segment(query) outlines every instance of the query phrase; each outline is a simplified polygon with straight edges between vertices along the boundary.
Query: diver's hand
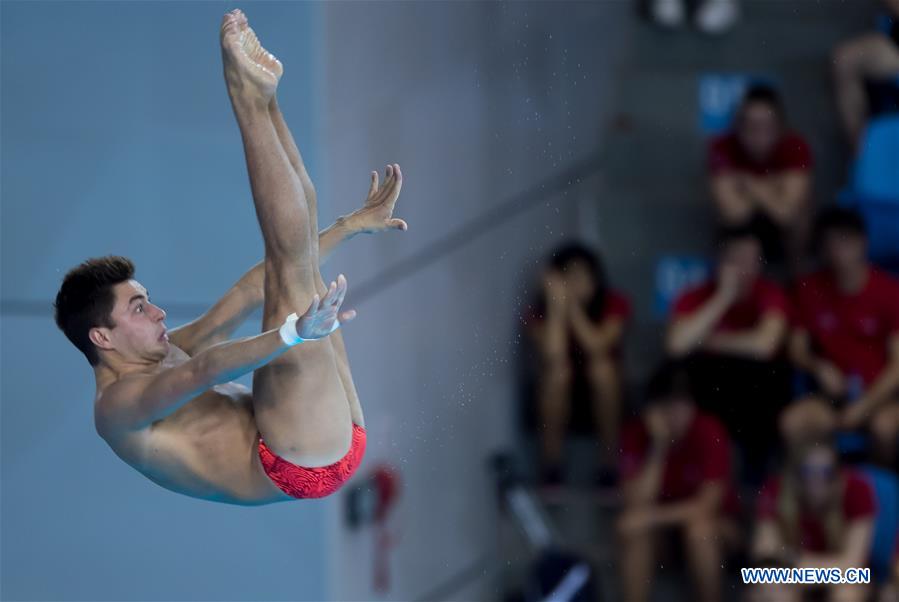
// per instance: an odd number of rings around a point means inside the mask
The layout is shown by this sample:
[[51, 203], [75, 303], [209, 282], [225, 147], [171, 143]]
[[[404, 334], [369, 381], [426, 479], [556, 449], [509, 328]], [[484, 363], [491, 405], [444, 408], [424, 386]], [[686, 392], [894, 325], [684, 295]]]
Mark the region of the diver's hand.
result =
[[353, 234], [360, 233], [371, 233], [386, 230], [408, 230], [408, 225], [404, 220], [392, 217], [394, 209], [402, 187], [403, 177], [399, 164], [393, 164], [386, 167], [384, 183], [380, 184], [377, 171], [372, 171], [370, 189], [362, 208], [353, 212], [344, 219], [348, 228]]
[[352, 320], [356, 315], [356, 310], [338, 311], [344, 300], [347, 289], [347, 280], [342, 274], [338, 276], [337, 282], [332, 282], [324, 298], [315, 295], [309, 308], [299, 319], [296, 323], [297, 335], [303, 339], [310, 340], [322, 338], [329, 335], [335, 328], [335, 324], [338, 320], [341, 324]]

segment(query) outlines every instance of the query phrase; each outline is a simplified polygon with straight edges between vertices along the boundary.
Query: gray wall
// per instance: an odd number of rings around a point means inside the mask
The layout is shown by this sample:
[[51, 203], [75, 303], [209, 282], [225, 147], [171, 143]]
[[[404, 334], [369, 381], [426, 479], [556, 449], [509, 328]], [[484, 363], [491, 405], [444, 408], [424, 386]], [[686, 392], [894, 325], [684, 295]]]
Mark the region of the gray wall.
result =
[[[49, 320], [49, 303], [64, 271], [86, 256], [115, 252], [135, 258], [141, 279], [169, 312], [172, 326], [191, 318], [186, 310], [209, 303], [262, 254], [237, 135], [221, 79], [217, 31], [226, 3], [2, 4], [2, 472], [2, 599], [379, 599], [372, 589], [373, 531], [350, 532], [342, 522], [341, 494], [326, 500], [243, 510], [190, 499], [162, 490], [122, 464], [93, 432], [90, 411], [93, 383], [87, 365]], [[400, 539], [390, 555], [393, 584], [388, 599], [413, 599], [494, 549], [494, 499], [484, 463], [487, 452], [508, 445], [514, 436], [516, 325], [536, 264], [560, 240], [593, 232], [586, 218], [601, 187], [595, 173], [542, 200], [537, 206], [375, 295], [356, 304], [353, 285], [377, 280], [378, 275], [515, 193], [532, 188], [598, 146], [607, 104], [627, 3], [253, 3], [245, 8], [262, 40], [286, 65], [280, 101], [320, 191], [322, 223], [361, 204], [370, 170], [401, 162], [407, 180], [397, 214], [409, 220], [410, 232], [354, 239], [326, 266], [325, 277], [346, 272], [360, 317], [344, 333], [371, 435], [363, 474], [382, 461], [398, 467], [403, 479], [402, 496], [390, 523]], [[489, 578], [470, 584], [456, 599], [496, 596]]]
[[[609, 92], [607, 83], [620, 44], [618, 24], [630, 16], [628, 3], [471, 3], [341, 2], [327, 5], [326, 125], [327, 169], [323, 175], [335, 212], [347, 211], [363, 197], [367, 172], [396, 160], [407, 176], [398, 214], [408, 220], [411, 230], [374, 239], [353, 241], [334, 258], [333, 268], [347, 271], [352, 305], [352, 282], [366, 281], [519, 191], [529, 190], [598, 146]], [[394, 587], [390, 599], [414, 599], [486, 555], [495, 561], [495, 495], [484, 464], [487, 453], [508, 444], [514, 435], [515, 367], [521, 351], [516, 336], [525, 287], [534, 274], [535, 264], [557, 241], [578, 235], [580, 208], [594, 202], [600, 184], [594, 176], [560, 194], [549, 194], [535, 207], [358, 306], [360, 318], [345, 334], [371, 435], [367, 462], [388, 461], [401, 468], [405, 489], [391, 524], [401, 538], [391, 554]], [[347, 532], [334, 518], [331, 579], [336, 600], [378, 599], [371, 587], [373, 534]], [[498, 597], [488, 570], [483, 579], [454, 594], [453, 600]]]

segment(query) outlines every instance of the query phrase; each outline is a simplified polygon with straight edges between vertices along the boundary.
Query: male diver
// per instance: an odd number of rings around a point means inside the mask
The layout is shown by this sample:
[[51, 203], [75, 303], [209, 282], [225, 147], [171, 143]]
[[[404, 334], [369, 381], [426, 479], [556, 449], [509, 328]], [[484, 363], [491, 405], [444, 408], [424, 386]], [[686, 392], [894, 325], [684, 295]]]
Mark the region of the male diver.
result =
[[[183, 326], [167, 332], [164, 311], [150, 301], [148, 290], [134, 279], [134, 265], [125, 257], [111, 256], [87, 260], [66, 274], [55, 302], [56, 322], [73, 344], [84, 353], [95, 370], [95, 428], [121, 459], [159, 485], [190, 496], [227, 503], [253, 505], [328, 495], [339, 489], [360, 464], [366, 444], [363, 416], [338, 325], [354, 318], [356, 312], [341, 310], [348, 285], [343, 275], [326, 287], [319, 272], [319, 263], [339, 242], [357, 233], [408, 228], [404, 221], [391, 216], [403, 182], [399, 165], [388, 165], [383, 185], [374, 171], [365, 205], [318, 234], [315, 190], [274, 96], [283, 70], [281, 63], [261, 46], [243, 13], [237, 9], [224, 16], [220, 34], [226, 84], [243, 142], [255, 209], [264, 240], [265, 259], [245, 274], [206, 314]], [[228, 338], [258, 305], [263, 304], [262, 334], [229, 342]], [[252, 391], [230, 381], [253, 371]]]

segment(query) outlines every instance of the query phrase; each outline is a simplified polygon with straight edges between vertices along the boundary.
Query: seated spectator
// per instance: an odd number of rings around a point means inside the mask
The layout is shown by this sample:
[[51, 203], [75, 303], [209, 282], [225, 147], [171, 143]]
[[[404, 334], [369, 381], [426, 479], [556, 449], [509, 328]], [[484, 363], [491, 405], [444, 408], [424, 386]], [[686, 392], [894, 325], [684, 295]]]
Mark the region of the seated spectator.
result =
[[889, 13], [892, 21], [890, 32], [871, 32], [845, 42], [835, 49], [833, 60], [838, 107], [845, 132], [854, 150], [858, 151], [868, 114], [870, 104], [865, 85], [867, 81], [889, 80], [899, 77], [899, 0], [883, 0], [883, 4]]
[[876, 268], [867, 261], [865, 226], [860, 216], [851, 210], [835, 208], [822, 212], [816, 225], [816, 239], [824, 268], [802, 279], [796, 288], [794, 304], [795, 316], [790, 345], [790, 356], [795, 365], [809, 374], [822, 394], [836, 402], [840, 412], [839, 427], [845, 429], [867, 428], [873, 440], [875, 459], [891, 466], [896, 462], [896, 439], [899, 434], [899, 281]]
[[779, 419], [779, 429], [781, 438], [785, 443], [786, 449], [798, 449], [810, 442], [823, 440], [832, 437], [838, 429], [839, 414], [834, 410], [832, 402], [826, 398], [815, 394], [807, 394], [790, 403], [782, 412]]
[[788, 311], [786, 299], [779, 286], [761, 276], [761, 246], [753, 231], [746, 226], [722, 231], [716, 277], [710, 281], [684, 293], [675, 303], [666, 343], [669, 354], [675, 357], [689, 357], [688, 364], [699, 406], [722, 419], [743, 452], [743, 473], [748, 482], [757, 482], [763, 477], [776, 427], [776, 415], [790, 397], [790, 371], [780, 355], [786, 332]]
[[609, 286], [602, 264], [595, 254], [581, 245], [573, 244], [554, 252], [542, 279], [542, 292], [536, 308], [526, 320], [526, 329], [538, 349], [539, 361], [537, 388], [538, 419], [542, 457], [542, 479], [545, 484], [561, 483], [563, 449], [574, 399], [579, 391], [586, 390], [591, 403], [594, 421], [601, 443], [597, 480], [599, 485], [613, 485], [616, 468], [622, 394], [620, 349], [626, 322], [631, 312], [629, 300]]
[[787, 267], [794, 273], [800, 269], [806, 245], [809, 221], [812, 160], [811, 150], [802, 137], [788, 128], [782, 104], [777, 92], [771, 87], [757, 84], [748, 90], [737, 113], [732, 131], [712, 140], [709, 145], [708, 164], [711, 193], [720, 223], [727, 226], [751, 223], [760, 234], [767, 260], [777, 263], [786, 260]]
[[640, 416], [623, 428], [621, 442], [621, 469], [623, 508], [617, 527], [622, 545], [620, 563], [624, 601], [641, 602], [649, 599], [654, 568], [658, 565], [656, 550], [662, 535], [673, 534], [679, 535], [687, 565], [696, 585], [698, 601], [721, 600], [722, 567], [726, 551], [734, 549], [740, 540], [738, 522], [739, 505], [733, 486], [731, 471], [730, 440], [727, 431], [717, 419], [698, 410], [693, 401], [687, 371], [676, 365], [668, 365], [659, 370], [651, 380], [647, 393], [647, 405]]
[[[756, 559], [776, 558], [798, 568], [852, 568], [868, 566], [868, 557], [871, 547], [874, 517], [876, 511], [874, 493], [866, 480], [852, 469], [841, 468], [835, 448], [830, 443], [810, 443], [791, 456], [782, 475], [770, 478], [759, 495], [757, 522], [750, 555]], [[843, 602], [864, 600], [871, 592], [869, 586], [853, 584], [824, 586], [828, 599]]]

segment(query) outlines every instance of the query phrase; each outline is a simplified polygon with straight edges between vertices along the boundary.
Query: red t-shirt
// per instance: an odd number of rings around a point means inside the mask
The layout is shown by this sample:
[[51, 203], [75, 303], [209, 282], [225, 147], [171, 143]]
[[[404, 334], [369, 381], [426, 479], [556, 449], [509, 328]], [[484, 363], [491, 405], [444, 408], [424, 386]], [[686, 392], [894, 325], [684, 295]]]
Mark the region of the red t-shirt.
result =
[[[788, 316], [788, 306], [786, 297], [779, 286], [773, 282], [761, 277], [756, 280], [748, 294], [737, 300], [727, 311], [712, 332], [736, 331], [754, 328], [763, 316], [770, 313], [778, 313]], [[714, 295], [717, 284], [712, 280], [685, 292], [674, 302], [673, 311], [675, 318], [693, 313]]]
[[710, 140], [708, 151], [708, 168], [711, 173], [715, 174], [725, 171], [740, 171], [749, 172], [756, 175], [766, 175], [793, 170], [807, 170], [811, 169], [813, 162], [812, 154], [809, 146], [799, 134], [792, 132], [785, 133], [777, 144], [768, 158], [762, 162], [755, 161], [747, 155], [739, 142], [735, 133], [731, 132]]
[[624, 320], [629, 319], [632, 313], [632, 306], [630, 301], [627, 297], [615, 290], [608, 290], [602, 315], [600, 321], [606, 320], [611, 317], [618, 317]]
[[826, 271], [815, 272], [801, 280], [795, 291], [793, 323], [809, 332], [813, 344], [824, 357], [835, 364], [846, 375], [858, 374], [867, 385], [876, 379], [888, 362], [889, 338], [899, 332], [899, 281], [871, 266], [868, 280], [862, 290], [850, 296], [840, 291], [830, 273]]
[[[722, 507], [726, 513], [736, 515], [739, 511], [739, 503], [732, 481], [730, 438], [724, 426], [713, 416], [698, 411], [686, 435], [680, 440], [670, 445], [665, 455], [659, 498], [661, 502], [679, 501], [695, 496], [703, 484], [713, 481], [723, 481], [727, 487]], [[651, 445], [651, 437], [643, 420], [638, 418], [631, 421], [622, 429], [621, 442], [620, 472], [624, 481], [635, 477], [642, 469]]]
[[[876, 510], [876, 503], [872, 487], [860, 474], [851, 469], [844, 469], [842, 473], [844, 480], [843, 498], [841, 506], [844, 524], [848, 524], [854, 521], [873, 518]], [[819, 553], [828, 551], [825, 525], [819, 517], [800, 509], [799, 516], [799, 533], [801, 550]], [[778, 499], [781, 483], [781, 477], [776, 476], [770, 478], [763, 487], [759, 495], [757, 514], [759, 519], [779, 519]]]

